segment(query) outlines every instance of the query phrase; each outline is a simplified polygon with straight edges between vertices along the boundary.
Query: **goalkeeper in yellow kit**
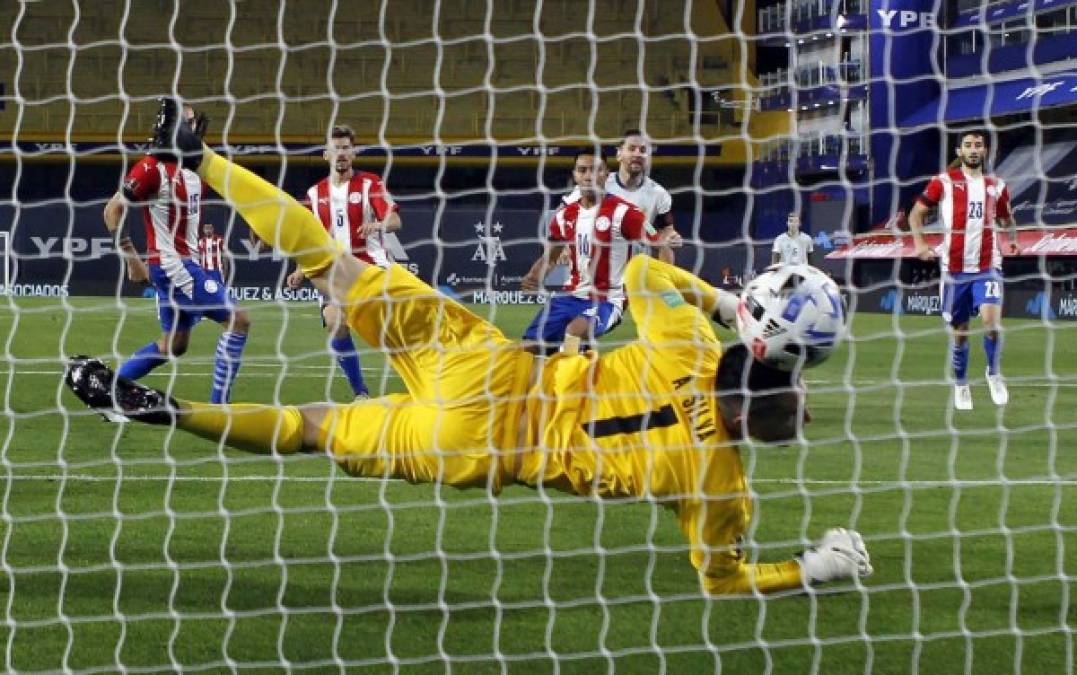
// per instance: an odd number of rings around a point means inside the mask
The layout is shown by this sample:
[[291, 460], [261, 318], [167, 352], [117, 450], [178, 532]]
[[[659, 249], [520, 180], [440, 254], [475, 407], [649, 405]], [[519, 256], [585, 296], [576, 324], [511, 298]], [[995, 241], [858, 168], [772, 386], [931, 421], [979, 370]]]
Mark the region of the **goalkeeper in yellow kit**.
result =
[[639, 255], [626, 268], [625, 285], [640, 340], [601, 356], [564, 353], [540, 360], [459, 304], [443, 296], [397, 265], [383, 270], [340, 252], [313, 214], [272, 185], [212, 152], [174, 123], [176, 102], [165, 100], [155, 130], [155, 144], [183, 154], [185, 163], [238, 210], [259, 237], [294, 259], [319, 290], [346, 309], [348, 324], [370, 344], [384, 350], [409, 391], [347, 405], [317, 404], [293, 407], [248, 404], [216, 405], [173, 400], [162, 393], [117, 377], [100, 361], [83, 357], [71, 359], [65, 381], [86, 404], [149, 423], [171, 424], [198, 435], [257, 453], [327, 452], [350, 475], [485, 488], [495, 493], [510, 484], [555, 488], [579, 495], [655, 498], [675, 511], [705, 591], [715, 594], [769, 592], [871, 574], [870, 561], [859, 534], [838, 528], [828, 531], [821, 543], [796, 559], [772, 564], [747, 564], [738, 545], [751, 519], [751, 500], [736, 441], [748, 434], [762, 441], [792, 440], [807, 417], [801, 381], [752, 360], [743, 346], [723, 353], [708, 318], [729, 322], [737, 300], [679, 268]]

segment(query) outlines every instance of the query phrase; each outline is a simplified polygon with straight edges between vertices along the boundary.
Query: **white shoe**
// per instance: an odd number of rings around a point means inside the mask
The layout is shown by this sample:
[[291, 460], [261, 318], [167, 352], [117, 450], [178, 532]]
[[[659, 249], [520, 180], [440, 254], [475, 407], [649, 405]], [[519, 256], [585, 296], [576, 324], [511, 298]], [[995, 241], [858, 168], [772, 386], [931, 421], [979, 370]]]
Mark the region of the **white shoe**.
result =
[[955, 385], [954, 390], [954, 407], [958, 410], [973, 410], [973, 402], [969, 385], [964, 385]]
[[992, 400], [997, 406], [1002, 406], [1007, 404], [1009, 399], [1008, 390], [1001, 374], [992, 375], [987, 371], [986, 377]]
[[370, 399], [370, 395], [366, 393], [359, 393], [361, 394], [356, 394], [353, 400], [354, 403], [358, 403], [366, 401]]
[[799, 559], [805, 581], [810, 584], [815, 584], [851, 578], [865, 578], [873, 573], [869, 555], [860, 534], [855, 531], [838, 528], [832, 528], [826, 532], [818, 544], [800, 554]]
[[129, 418], [118, 413], [103, 409], [98, 411], [106, 421], [116, 424], [125, 424], [131, 422]]

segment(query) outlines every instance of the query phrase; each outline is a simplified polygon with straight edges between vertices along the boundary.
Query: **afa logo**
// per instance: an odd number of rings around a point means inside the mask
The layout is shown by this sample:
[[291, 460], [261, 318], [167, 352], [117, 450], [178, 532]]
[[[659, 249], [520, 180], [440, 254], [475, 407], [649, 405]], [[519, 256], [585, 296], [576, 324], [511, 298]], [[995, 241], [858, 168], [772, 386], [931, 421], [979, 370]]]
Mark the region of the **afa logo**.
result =
[[495, 266], [499, 260], [503, 261], [508, 259], [501, 241], [500, 234], [504, 227], [500, 222], [495, 222], [490, 226], [480, 221], [474, 225], [479, 242], [471, 258], [472, 261], [480, 261], [491, 267]]
[[1053, 320], [1057, 318], [1055, 311], [1051, 306], [1050, 300], [1046, 293], [1041, 291], [1035, 294], [1026, 304], [1025, 309], [1027, 314], [1033, 316], [1049, 320]]

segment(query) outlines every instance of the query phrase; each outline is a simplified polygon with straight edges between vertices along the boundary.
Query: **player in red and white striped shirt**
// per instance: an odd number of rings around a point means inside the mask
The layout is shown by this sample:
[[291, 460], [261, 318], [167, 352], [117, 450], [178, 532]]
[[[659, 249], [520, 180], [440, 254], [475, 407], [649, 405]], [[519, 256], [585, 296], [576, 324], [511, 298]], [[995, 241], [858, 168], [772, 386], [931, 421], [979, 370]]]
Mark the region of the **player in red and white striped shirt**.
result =
[[[631, 128], [624, 131], [620, 145], [616, 148], [617, 170], [609, 174], [604, 184], [606, 193], [619, 197], [633, 204], [643, 212], [648, 222], [661, 233], [667, 229], [674, 229], [674, 217], [672, 211], [672, 199], [669, 191], [648, 175], [651, 154], [653, 149], [651, 141], [641, 129]], [[675, 254], [670, 247], [660, 247], [656, 253], [656, 257], [670, 264], [675, 264]], [[562, 198], [562, 205], [567, 206], [579, 200], [580, 192], [578, 187]]]
[[[202, 199], [202, 181], [196, 173], [183, 167], [174, 155], [151, 153], [139, 160], [128, 172], [121, 190], [105, 206], [104, 221], [109, 230], [114, 232], [123, 224], [129, 204], [141, 205], [147, 244], [149, 278], [156, 289], [161, 336], [137, 351], [118, 369], [118, 376], [138, 380], [167, 361], [170, 355], [179, 356], [187, 351], [191, 329], [205, 316], [220, 324], [224, 330], [218, 342], [210, 401], [216, 403], [228, 402], [250, 328], [250, 321], [245, 311], [234, 305], [222, 280], [208, 273], [196, 260]], [[185, 105], [184, 114], [190, 128], [201, 137], [204, 133], [208, 118]]]
[[563, 246], [568, 246], [570, 261], [570, 276], [563, 288], [563, 294], [554, 297], [536, 316], [524, 333], [524, 339], [532, 350], [542, 352], [571, 336], [587, 341], [605, 334], [619, 323], [625, 304], [624, 270], [632, 254], [632, 242], [641, 242], [652, 245], [676, 247], [680, 245], [680, 237], [672, 227], [664, 228], [661, 236], [634, 204], [604, 191], [608, 170], [602, 150], [586, 149], [577, 153], [572, 174], [580, 193], [579, 200], [561, 206], [550, 223], [546, 252], [532, 267], [521, 282], [525, 290], [537, 288], [546, 272], [559, 257]]
[[206, 222], [202, 226], [202, 234], [197, 243], [197, 247], [200, 266], [223, 284], [228, 275], [228, 259], [229, 255], [223, 237], [215, 232], [214, 224]]
[[[355, 133], [349, 126], [339, 125], [332, 128], [323, 156], [330, 168], [330, 174], [307, 191], [307, 199], [310, 207], [334, 240], [360, 260], [386, 269], [392, 263], [385, 244], [385, 235], [399, 230], [402, 225], [398, 208], [378, 174], [354, 170], [355, 150]], [[369, 395], [346, 317], [336, 304], [322, 302], [323, 323], [330, 335], [329, 345], [358, 399]], [[297, 268], [286, 280], [290, 288], [299, 288], [306, 278]]]
[[[926, 261], [939, 258], [941, 270], [942, 317], [953, 327], [951, 350], [955, 381], [954, 404], [957, 410], [970, 410], [973, 406], [967, 375], [969, 353], [968, 334], [970, 317], [979, 313], [985, 329], [983, 344], [987, 360], [986, 379], [995, 405], [1005, 405], [1008, 401], [1008, 392], [999, 369], [1001, 346], [999, 339], [1001, 319], [1003, 277], [999, 225], [1007, 227], [1011, 233], [1006, 249], [1009, 254], [1017, 254], [1015, 221], [1010, 210], [1009, 193], [1004, 181], [983, 171], [988, 148], [986, 132], [970, 131], [961, 134], [956, 152], [959, 163], [931, 180], [913, 208], [908, 218], [918, 257]], [[923, 238], [923, 225], [926, 213], [937, 206], [944, 240], [936, 253]]]

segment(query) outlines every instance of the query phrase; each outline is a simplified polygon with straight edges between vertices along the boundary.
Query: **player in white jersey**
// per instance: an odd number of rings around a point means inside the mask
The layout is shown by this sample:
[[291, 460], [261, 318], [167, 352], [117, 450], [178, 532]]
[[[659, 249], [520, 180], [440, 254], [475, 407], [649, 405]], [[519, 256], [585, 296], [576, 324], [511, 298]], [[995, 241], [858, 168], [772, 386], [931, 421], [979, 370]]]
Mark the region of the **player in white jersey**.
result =
[[799, 214], [795, 212], [790, 212], [787, 217], [787, 231], [778, 236], [773, 243], [771, 265], [778, 265], [810, 264], [809, 256], [813, 251], [813, 241], [809, 235], [800, 231], [801, 220]]
[[[983, 167], [988, 149], [986, 132], [971, 131], [960, 134], [956, 151], [959, 163], [931, 180], [911, 211], [908, 219], [918, 257], [926, 261], [939, 259], [941, 270], [942, 317], [952, 328], [951, 355], [955, 383], [954, 405], [957, 410], [971, 410], [973, 406], [967, 375], [969, 354], [968, 335], [970, 317], [979, 313], [985, 330], [983, 344], [987, 360], [986, 378], [993, 402], [998, 406], [1008, 403], [1008, 392], [1000, 372], [999, 364], [1001, 353], [1000, 333], [1002, 300], [1002, 250], [999, 244], [998, 224], [1007, 227], [1010, 233], [1006, 249], [1009, 254], [1017, 254], [1016, 225], [1010, 209], [1008, 189], [1003, 181], [994, 176], [984, 174]], [[923, 224], [928, 210], [937, 206], [943, 233], [943, 241], [938, 256], [923, 238]]]
[[[220, 324], [224, 329], [217, 344], [210, 400], [214, 403], [228, 403], [251, 325], [245, 310], [234, 305], [224, 284], [204, 270], [196, 259], [202, 198], [202, 182], [197, 174], [182, 167], [175, 156], [152, 152], [139, 160], [126, 175], [122, 189], [111, 198], [104, 210], [105, 225], [114, 233], [123, 225], [129, 203], [141, 205], [147, 241], [148, 275], [157, 293], [160, 337], [139, 349], [119, 368], [118, 375], [136, 381], [167, 361], [170, 356], [180, 356], [187, 351], [191, 329], [205, 316]], [[209, 119], [185, 105], [184, 114], [190, 128], [201, 138]], [[131, 256], [133, 250], [125, 248], [131, 280], [140, 280], [130, 271], [138, 269]]]
[[[663, 186], [648, 176], [651, 148], [650, 140], [638, 129], [628, 129], [624, 133], [616, 154], [619, 170], [608, 175], [605, 182], [606, 194], [617, 196], [633, 204], [643, 212], [647, 222], [660, 232], [668, 228], [671, 232], [674, 227], [671, 195]], [[673, 265], [675, 255], [671, 247], [663, 246], [658, 249], [657, 258]], [[577, 187], [562, 199], [562, 206], [579, 201], [581, 190]]]

